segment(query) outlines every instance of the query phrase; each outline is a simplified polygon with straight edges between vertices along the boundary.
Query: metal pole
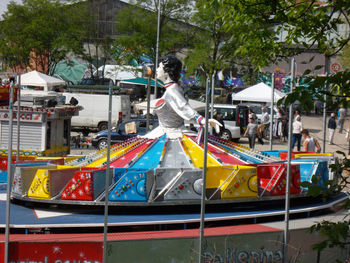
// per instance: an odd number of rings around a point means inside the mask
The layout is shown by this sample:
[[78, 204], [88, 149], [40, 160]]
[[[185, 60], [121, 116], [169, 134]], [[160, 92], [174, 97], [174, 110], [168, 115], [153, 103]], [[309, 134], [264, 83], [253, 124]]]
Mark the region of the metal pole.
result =
[[206, 181], [207, 159], [207, 153], [208, 131], [208, 125], [209, 113], [208, 115], [209, 107], [209, 78], [207, 75], [206, 90], [206, 98], [205, 119], [204, 141], [203, 171], [202, 176], [203, 181], [201, 199], [201, 204], [200, 225], [200, 229], [199, 248], [199, 252], [198, 263], [202, 263], [203, 249], [204, 227], [205, 223], [205, 209], [206, 187]]
[[110, 156], [111, 136], [111, 132], [112, 124], [111, 126], [112, 112], [112, 81], [110, 81], [109, 86], [109, 97], [108, 118], [108, 125], [107, 146], [107, 159], [105, 185], [105, 194], [104, 215], [104, 230], [103, 251], [103, 262], [106, 263], [107, 261], [107, 242], [108, 222], [108, 209], [109, 195], [108, 197], [109, 191], [108, 192], [109, 187], [110, 165]]
[[[323, 112], [323, 145], [322, 150], [324, 154], [326, 151], [326, 132], [327, 128], [326, 124], [327, 118], [327, 96], [325, 95], [324, 94]], [[326, 55], [325, 56], [325, 72], [324, 72], [326, 76], [328, 75], [329, 71], [330, 57]], [[327, 86], [325, 84], [324, 88], [325, 92], [327, 90]]]
[[[214, 95], [215, 86], [214, 88], [215, 73], [212, 74], [211, 83], [211, 97], [210, 114], [210, 118], [213, 119], [214, 111], [214, 97], [215, 93]], [[209, 134], [213, 134], [213, 129], [211, 128], [209, 132], [211, 133]]]
[[[285, 227], [284, 231], [283, 250], [283, 263], [288, 262], [287, 258], [287, 254], [288, 246], [287, 246], [289, 238], [289, 221], [290, 199], [290, 192], [291, 170], [291, 164], [292, 142], [291, 144], [292, 138], [292, 133], [293, 111], [293, 106], [292, 102], [289, 106], [289, 119], [288, 140], [288, 156], [286, 185], [285, 202]], [[293, 90], [294, 84], [295, 64], [295, 60], [293, 57], [291, 64], [291, 93]]]
[[21, 98], [21, 76], [18, 72], [17, 75], [18, 82], [17, 103], [17, 145], [16, 160], [19, 161], [20, 151], [20, 116]]
[[[146, 130], [148, 133], [149, 129], [150, 115], [150, 100], [151, 84], [151, 75], [148, 75], [148, 79], [147, 92], [147, 107], [146, 124]], [[155, 82], [155, 87], [157, 86]]]
[[[271, 112], [270, 129], [270, 151], [272, 151], [273, 147], [273, 130], [274, 112], [274, 101], [275, 83], [275, 73], [272, 73], [272, 77], [271, 98]], [[278, 121], [277, 124], [278, 126]]]
[[157, 27], [157, 31], [156, 48], [156, 55], [155, 68], [155, 90], [154, 94], [155, 96], [155, 100], [157, 97], [157, 74], [156, 70], [158, 66], [159, 54], [159, 47], [160, 29], [160, 24], [161, 4], [161, 0], [158, 0], [158, 10]]
[[11, 182], [12, 154], [12, 146], [13, 124], [13, 89], [14, 83], [11, 83], [10, 86], [9, 114], [8, 143], [8, 150], [7, 155], [8, 153], [7, 174], [7, 189], [6, 210], [6, 217], [5, 238], [5, 245], [4, 262], [7, 263], [9, 262], [9, 244], [10, 222], [10, 194]]

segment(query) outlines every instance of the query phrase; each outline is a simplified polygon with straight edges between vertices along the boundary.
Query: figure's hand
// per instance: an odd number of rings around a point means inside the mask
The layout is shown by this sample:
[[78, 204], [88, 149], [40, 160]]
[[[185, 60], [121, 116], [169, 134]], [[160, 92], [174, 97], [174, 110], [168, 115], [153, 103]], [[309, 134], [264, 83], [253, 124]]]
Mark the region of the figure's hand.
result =
[[216, 120], [214, 119], [209, 119], [208, 122], [209, 120], [209, 125], [215, 129], [217, 135], [218, 134], [220, 133], [220, 127], [222, 127], [222, 124]]
[[[216, 120], [214, 119], [209, 119], [208, 121], [210, 126], [214, 128], [217, 134], [221, 133], [220, 132], [220, 127], [222, 127], [222, 124]], [[198, 114], [195, 118], [195, 119], [199, 125], [204, 126], [205, 124], [205, 118], [202, 116]]]

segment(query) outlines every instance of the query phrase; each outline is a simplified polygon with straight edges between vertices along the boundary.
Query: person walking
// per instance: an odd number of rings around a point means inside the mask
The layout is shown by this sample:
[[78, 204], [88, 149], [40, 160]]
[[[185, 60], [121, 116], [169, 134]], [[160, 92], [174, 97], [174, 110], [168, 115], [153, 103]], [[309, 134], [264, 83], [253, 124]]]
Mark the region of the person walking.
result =
[[264, 133], [266, 129], [268, 124], [269, 124], [270, 118], [268, 113], [265, 107], [264, 107], [260, 110], [262, 110], [261, 123], [258, 127], [258, 131], [261, 136], [261, 138], [263, 138], [265, 134], [266, 133]]
[[253, 110], [251, 109], [249, 109], [248, 112], [248, 116], [249, 120], [251, 118], [255, 119], [254, 120], [255, 123], [257, 119], [257, 117]]
[[319, 153], [321, 152], [321, 148], [318, 141], [314, 138], [309, 135], [309, 131], [307, 129], [303, 129], [301, 132], [302, 135], [304, 139], [304, 151], [309, 152], [315, 152]]
[[297, 150], [300, 151], [301, 151], [301, 141], [302, 135], [301, 133], [303, 129], [302, 127], [301, 118], [300, 116], [296, 116], [298, 117], [294, 120], [293, 125], [292, 143], [292, 149], [294, 149], [295, 144], [297, 141]]
[[249, 125], [248, 123], [247, 128], [244, 134], [244, 136], [248, 136], [249, 143], [249, 147], [252, 149], [256, 148], [255, 147], [255, 144], [256, 138], [258, 134], [258, 126], [255, 122], [253, 118], [250, 118], [249, 121]]
[[339, 133], [342, 133], [344, 125], [345, 118], [346, 112], [345, 108], [342, 106], [341, 106], [338, 112], [338, 119]]
[[336, 127], [337, 127], [335, 117], [335, 113], [333, 113], [332, 112], [331, 117], [328, 122], [329, 141], [330, 146], [331, 145], [333, 144], [333, 140]]

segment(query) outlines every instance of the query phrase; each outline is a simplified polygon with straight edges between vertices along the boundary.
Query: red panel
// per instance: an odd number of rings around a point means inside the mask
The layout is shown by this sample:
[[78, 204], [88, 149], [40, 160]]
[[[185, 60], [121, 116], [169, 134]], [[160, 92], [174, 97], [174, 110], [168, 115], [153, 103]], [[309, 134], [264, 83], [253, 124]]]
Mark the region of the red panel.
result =
[[[275, 163], [268, 163], [270, 164], [265, 163], [257, 166], [257, 170], [258, 186], [259, 194], [264, 193], [263, 195], [273, 196], [284, 195], [286, 190], [286, 182], [287, 168], [287, 164]], [[292, 164], [291, 177], [291, 186], [290, 190], [291, 194], [300, 194], [300, 166], [297, 164]]]
[[[22, 242], [10, 243], [10, 260], [14, 262], [75, 262], [102, 262], [102, 257], [103, 251], [101, 242], [66, 242], [62, 243], [58, 242], [52, 242], [47, 243], [31, 242]], [[4, 245], [4, 243], [0, 244], [0, 263], [4, 262], [3, 261], [3, 253], [1, 249]]]
[[[49, 244], [53, 242], [60, 243], [73, 243], [85, 244], [85, 242], [103, 242], [103, 233], [90, 233], [86, 234], [82, 234], [38, 234], [34, 235], [16, 234], [12, 234], [9, 239], [13, 242], [36, 242], [36, 244], [47, 243]], [[198, 237], [199, 233], [198, 229], [188, 229], [184, 230], [176, 230], [154, 231], [127, 232], [113, 233], [108, 233], [108, 241], [129, 240], [158, 239], [193, 237]], [[253, 233], [272, 232], [281, 231], [281, 229], [257, 224], [251, 224], [247, 225], [243, 225], [219, 227], [205, 228], [205, 236], [214, 236], [244, 234]], [[0, 237], [0, 241], [4, 242], [5, 236], [3, 233]], [[2, 244], [5, 244], [0, 242], [0, 249]]]
[[[280, 155], [281, 160], [287, 160], [288, 156], [288, 152], [279, 152], [279, 157]], [[297, 152], [292, 152], [291, 157], [293, 159], [294, 159], [296, 154], [310, 153], [314, 153], [312, 152], [311, 152], [307, 151], [309, 152], [303, 151], [299, 151]]]
[[139, 146], [127, 153], [113, 162], [111, 163], [110, 167], [113, 168], [118, 167], [122, 168], [127, 166], [134, 158], [136, 158], [138, 154], [145, 150], [145, 149], [151, 145], [151, 142], [150, 144], [148, 140], [147, 142], [143, 143]]
[[216, 157], [220, 159], [223, 163], [233, 165], [245, 165], [246, 163], [239, 159], [234, 157], [233, 156], [218, 148], [213, 146], [213, 145], [208, 144], [208, 150]]
[[[73, 177], [64, 189], [61, 195], [61, 199], [64, 200], [78, 200], [93, 201], [94, 199], [93, 176], [97, 176], [93, 172], [97, 170], [86, 170], [84, 171], [77, 171], [74, 175]], [[99, 170], [104, 170], [100, 168]]]

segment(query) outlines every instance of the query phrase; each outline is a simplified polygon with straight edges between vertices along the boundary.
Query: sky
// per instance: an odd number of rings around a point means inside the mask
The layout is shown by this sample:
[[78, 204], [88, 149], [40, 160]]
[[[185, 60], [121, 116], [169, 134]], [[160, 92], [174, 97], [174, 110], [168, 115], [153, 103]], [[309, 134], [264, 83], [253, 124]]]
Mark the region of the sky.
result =
[[[10, 3], [11, 0], [0, 0], [0, 14], [2, 17], [2, 14], [8, 9], [6, 8], [8, 3]], [[21, 0], [13, 0], [14, 2], [21, 3]]]

